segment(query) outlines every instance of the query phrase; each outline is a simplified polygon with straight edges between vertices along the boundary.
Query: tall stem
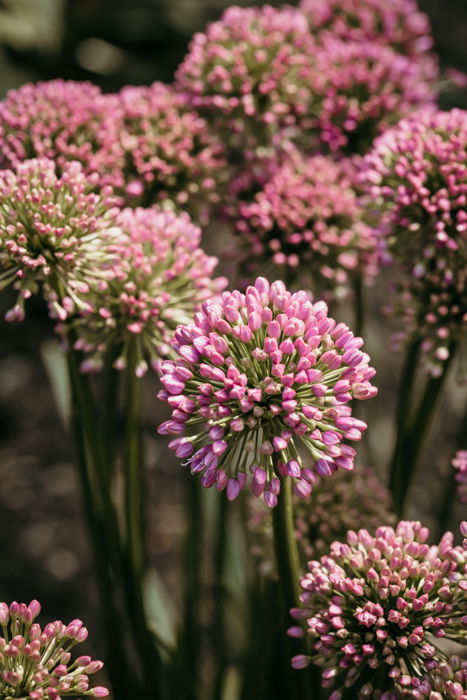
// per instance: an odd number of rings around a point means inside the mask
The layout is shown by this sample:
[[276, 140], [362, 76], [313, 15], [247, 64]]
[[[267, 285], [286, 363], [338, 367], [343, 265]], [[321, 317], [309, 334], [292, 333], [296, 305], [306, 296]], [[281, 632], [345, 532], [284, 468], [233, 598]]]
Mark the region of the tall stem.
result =
[[222, 700], [222, 694], [226, 663], [225, 614], [225, 583], [224, 579], [226, 558], [228, 502], [223, 493], [218, 499], [218, 516], [216, 525], [214, 559], [214, 569], [213, 634], [213, 648], [215, 673], [214, 690], [213, 700]]

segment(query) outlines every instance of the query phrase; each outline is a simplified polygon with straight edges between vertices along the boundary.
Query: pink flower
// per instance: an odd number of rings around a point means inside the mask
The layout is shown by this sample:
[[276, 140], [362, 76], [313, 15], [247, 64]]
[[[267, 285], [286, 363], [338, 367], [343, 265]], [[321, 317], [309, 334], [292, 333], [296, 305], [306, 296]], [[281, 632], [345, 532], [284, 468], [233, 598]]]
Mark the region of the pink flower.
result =
[[249, 272], [265, 266], [275, 273], [281, 272], [289, 279], [299, 280], [311, 271], [315, 288], [319, 290], [332, 290], [339, 298], [349, 291], [349, 276], [364, 274], [369, 282], [377, 271], [372, 232], [362, 221], [356, 193], [346, 167], [320, 154], [306, 159], [289, 143], [287, 157], [281, 153], [241, 175], [231, 184], [233, 205], [226, 211], [233, 219], [242, 247], [239, 257], [242, 265]]
[[[308, 660], [323, 666], [322, 686], [336, 689], [336, 699], [340, 689], [351, 688], [355, 695], [370, 696], [381, 688], [381, 676], [390, 684], [387, 697], [409, 696], [415, 698], [426, 697], [430, 691], [431, 672], [448, 660], [435, 641], [444, 637], [460, 641], [465, 638], [466, 628], [461, 619], [467, 604], [466, 558], [462, 548], [453, 546], [453, 535], [447, 532], [437, 546], [425, 544], [430, 532], [419, 523], [401, 521], [396, 528], [379, 527], [374, 537], [365, 530], [347, 532], [347, 543], [333, 542], [330, 553], [308, 564], [308, 572], [301, 580], [301, 607], [291, 611], [294, 619], [306, 621], [306, 629], [313, 642]], [[427, 689], [427, 695], [418, 694]]]
[[125, 155], [124, 177], [126, 185], [125, 199], [132, 204], [136, 202], [147, 205], [168, 199], [183, 209], [198, 211], [217, 201], [219, 181], [225, 176], [226, 163], [222, 146], [216, 135], [203, 118], [193, 111], [183, 96], [172, 87], [161, 83], [155, 83], [148, 87], [124, 87], [119, 94], [119, 104], [122, 111], [122, 126], [119, 132], [119, 140]]
[[432, 373], [438, 375], [449, 354], [452, 343], [462, 340], [467, 324], [467, 216], [466, 212], [467, 190], [467, 111], [454, 109], [449, 112], [426, 110], [409, 117], [381, 136], [365, 159], [361, 177], [370, 208], [379, 212], [381, 224], [376, 234], [383, 260], [393, 262], [398, 294], [391, 310], [404, 318], [405, 337], [419, 337]]
[[457, 471], [455, 478], [458, 483], [458, 488], [457, 492], [460, 503], [467, 504], [467, 450], [458, 450], [451, 462], [452, 465]]
[[[201, 474], [203, 486], [216, 485], [220, 491], [230, 482], [227, 497], [235, 497], [247, 480], [247, 473], [252, 472], [252, 490], [255, 495], [263, 494], [267, 505], [275, 506], [280, 488], [280, 476], [292, 478], [298, 494], [309, 494], [311, 481], [298, 452], [298, 444], [302, 443], [311, 457], [311, 472], [328, 475], [340, 467], [352, 469], [355, 450], [341, 442], [345, 439], [358, 440], [367, 425], [351, 416], [351, 407], [346, 405], [354, 395], [354, 387], [366, 387], [365, 399], [374, 396], [377, 390], [369, 382], [376, 372], [368, 365], [369, 357], [360, 350], [364, 340], [355, 337], [346, 325], [329, 318], [325, 302], [312, 303], [305, 292], [289, 293], [282, 282], [270, 283], [261, 277], [243, 294], [237, 291], [224, 293], [220, 302], [205, 302], [191, 325], [177, 328], [173, 345], [179, 359], [161, 363], [163, 390], [158, 395], [172, 406], [172, 419], [159, 426], [159, 433], [181, 435], [193, 425], [197, 426], [195, 434], [177, 438], [168, 445], [179, 455], [190, 447], [188, 462], [192, 472]], [[347, 363], [346, 354], [355, 349], [358, 353], [358, 362]], [[325, 436], [329, 430], [335, 435], [331, 445]], [[345, 417], [345, 426], [338, 427]]]
[[86, 305], [81, 318], [73, 322], [78, 339], [75, 347], [86, 352], [82, 367], [83, 371], [95, 371], [101, 368], [104, 356], [111, 346], [122, 346], [122, 353], [114, 365], [119, 369], [126, 367], [128, 351], [135, 346], [137, 359], [137, 374], [142, 375], [147, 369], [147, 357], [155, 366], [168, 353], [169, 345], [176, 327], [182, 323], [187, 323], [204, 300], [210, 298], [225, 287], [225, 278], [212, 278], [217, 262], [217, 258], [207, 256], [200, 247], [201, 231], [186, 214], [177, 214], [154, 207], [150, 209], [125, 209], [118, 214], [113, 236], [103, 250], [103, 259], [96, 273], [96, 282], [90, 286], [84, 297]]
[[44, 296], [48, 300], [52, 317], [63, 320], [76, 309], [88, 309], [83, 297], [96, 277], [97, 267], [107, 259], [102, 243], [112, 238], [112, 226], [116, 216], [115, 201], [109, 188], [103, 188], [99, 195], [92, 192], [98, 176], [87, 176], [79, 162], [64, 162], [61, 176], [56, 175], [55, 163], [44, 158], [20, 162], [15, 170], [0, 171], [0, 261], [3, 271], [0, 275], [0, 290], [11, 284], [18, 292], [17, 304], [5, 314], [8, 321], [19, 321], [24, 319], [24, 302], [43, 285]]
[[118, 187], [122, 185], [123, 154], [118, 141], [119, 113], [116, 96], [103, 95], [98, 87], [87, 82], [56, 80], [24, 85], [17, 90], [10, 90], [4, 101], [0, 103], [0, 164], [5, 168], [15, 168], [23, 161], [32, 158], [47, 158], [56, 162], [60, 172], [64, 169], [66, 162], [79, 160], [86, 175], [93, 173], [99, 176], [93, 185], [101, 187], [107, 185]]
[[74, 620], [67, 625], [58, 620], [42, 627], [33, 620], [40, 614], [41, 607], [37, 600], [27, 604], [14, 602], [9, 605], [0, 602], [0, 622], [4, 634], [0, 638], [0, 698], [20, 697], [31, 700], [58, 700], [62, 697], [71, 696], [108, 697], [109, 691], [102, 686], [90, 687], [89, 676], [101, 670], [103, 666], [102, 661], [94, 661], [88, 656], [81, 656], [71, 661], [70, 649], [87, 639], [88, 633], [81, 620]]

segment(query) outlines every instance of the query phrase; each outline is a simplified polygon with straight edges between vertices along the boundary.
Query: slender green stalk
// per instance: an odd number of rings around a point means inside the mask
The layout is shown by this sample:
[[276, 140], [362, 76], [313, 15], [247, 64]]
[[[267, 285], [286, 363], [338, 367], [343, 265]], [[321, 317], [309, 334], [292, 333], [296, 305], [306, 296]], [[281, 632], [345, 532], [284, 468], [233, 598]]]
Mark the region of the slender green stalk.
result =
[[455, 345], [451, 344], [449, 356], [443, 365], [442, 373], [437, 377], [431, 377], [427, 380], [425, 388], [418, 404], [418, 408], [406, 434], [402, 438], [402, 446], [400, 462], [402, 466], [399, 472], [399, 482], [393, 492], [394, 505], [397, 514], [402, 517], [405, 502], [424, 442], [429, 433], [436, 410], [455, 350]]
[[420, 359], [420, 341], [418, 340], [410, 344], [407, 350], [399, 385], [395, 419], [395, 430], [396, 432], [394, 449], [390, 467], [389, 482], [389, 486], [395, 503], [398, 497], [397, 494], [401, 493], [403, 488], [403, 473], [406, 466], [404, 459], [404, 438], [409, 424], [410, 414], [413, 398], [412, 396], [416, 378], [417, 370]]
[[213, 700], [222, 700], [222, 693], [226, 667], [226, 643], [225, 634], [226, 630], [225, 609], [225, 567], [227, 540], [227, 532], [228, 502], [223, 493], [217, 500], [218, 510], [214, 555], [214, 566], [213, 637], [214, 670], [215, 674]]
[[[456, 498], [457, 484], [456, 477], [456, 470], [450, 465], [447, 477], [447, 484], [444, 491], [439, 513], [437, 520], [438, 526], [438, 535], [441, 537], [446, 530], [449, 524], [449, 518], [452, 512], [453, 506], [453, 502]], [[466, 404], [460, 425], [458, 440], [459, 450], [465, 447], [467, 431], [467, 402]]]

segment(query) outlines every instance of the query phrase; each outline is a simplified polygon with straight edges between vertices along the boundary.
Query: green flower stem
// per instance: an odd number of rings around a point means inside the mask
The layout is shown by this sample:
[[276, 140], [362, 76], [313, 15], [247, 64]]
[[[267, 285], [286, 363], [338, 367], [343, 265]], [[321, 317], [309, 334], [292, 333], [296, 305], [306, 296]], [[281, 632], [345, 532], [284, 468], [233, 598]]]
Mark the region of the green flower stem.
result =
[[[437, 521], [438, 527], [438, 537], [442, 536], [448, 527], [449, 523], [449, 519], [453, 509], [453, 503], [457, 498], [457, 485], [456, 474], [457, 470], [449, 464], [449, 472], [446, 479], [447, 483], [444, 491]], [[458, 438], [458, 449], [465, 449], [467, 430], [467, 402], [462, 416]]]
[[227, 543], [227, 530], [228, 502], [224, 493], [217, 500], [218, 507], [214, 555], [214, 566], [213, 637], [213, 647], [215, 675], [213, 700], [222, 700], [223, 684], [226, 667], [226, 644], [225, 633], [226, 629], [225, 608], [225, 584], [224, 580]]
[[399, 389], [397, 401], [395, 420], [395, 444], [390, 467], [389, 480], [389, 487], [392, 494], [394, 504], [400, 500], [403, 489], [404, 472], [407, 467], [404, 452], [404, 439], [409, 422], [413, 396], [412, 396], [415, 383], [417, 370], [420, 360], [420, 341], [418, 340], [411, 343], [407, 349], [406, 355], [399, 384]]
[[413, 419], [410, 423], [407, 432], [402, 438], [402, 446], [400, 459], [399, 480], [396, 488], [393, 492], [395, 511], [401, 517], [403, 513], [405, 502], [424, 442], [430, 431], [438, 403], [455, 351], [455, 344], [451, 344], [448, 358], [443, 364], [442, 373], [437, 377], [429, 377], [426, 383], [425, 389], [420, 399], [417, 410]]

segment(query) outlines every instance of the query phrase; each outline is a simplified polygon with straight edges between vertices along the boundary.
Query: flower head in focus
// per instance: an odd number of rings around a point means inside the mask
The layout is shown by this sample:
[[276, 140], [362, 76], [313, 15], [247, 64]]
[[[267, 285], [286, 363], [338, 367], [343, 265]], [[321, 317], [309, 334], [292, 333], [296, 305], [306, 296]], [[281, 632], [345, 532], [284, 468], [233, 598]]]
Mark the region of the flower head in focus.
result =
[[399, 293], [392, 307], [393, 312], [404, 319], [405, 337], [421, 339], [431, 373], [437, 374], [450, 355], [450, 347], [464, 338], [467, 324], [467, 111], [455, 109], [448, 112], [423, 111], [407, 118], [381, 136], [365, 159], [361, 179], [371, 207], [383, 218], [377, 233], [382, 258], [394, 263], [392, 268]]
[[232, 146], [236, 138], [243, 147], [247, 143], [253, 146], [270, 143], [271, 135], [283, 127], [296, 125], [308, 113], [311, 98], [311, 76], [313, 69], [314, 42], [309, 31], [306, 17], [293, 7], [276, 8], [266, 5], [259, 8], [245, 8], [234, 6], [227, 9], [220, 20], [208, 25], [205, 32], [195, 34], [186, 57], [178, 69], [176, 76], [179, 89], [187, 94], [192, 105], [213, 120]]
[[[467, 601], [466, 554], [460, 547], [454, 547], [452, 533], [446, 533], [437, 546], [427, 545], [429, 531], [418, 522], [400, 521], [396, 528], [380, 526], [373, 537], [365, 530], [347, 532], [347, 543], [333, 542], [328, 555], [309, 562], [308, 572], [301, 580], [301, 607], [291, 612], [297, 620], [305, 620], [307, 632], [313, 641], [311, 655], [295, 657], [292, 662], [295, 668], [302, 668], [310, 662], [323, 666], [322, 687], [335, 688], [334, 699], [342, 697], [341, 690], [350, 689], [359, 697], [373, 697], [383, 684], [391, 683], [387, 697], [427, 697], [431, 689], [425, 678], [448, 660], [435, 641], [444, 637], [461, 642], [467, 640], [467, 627], [465, 613]], [[304, 630], [297, 626], [288, 631], [293, 636], [303, 636]]]
[[[295, 533], [301, 560], [304, 564], [312, 558], [318, 558], [327, 552], [334, 541], [344, 539], [349, 529], [365, 529], [374, 534], [382, 521], [392, 525], [396, 523], [396, 516], [392, 514], [389, 492], [380, 482], [373, 470], [356, 467], [353, 471], [339, 470], [329, 478], [314, 475], [312, 494], [307, 498], [294, 498], [294, 517]], [[249, 501], [250, 516], [248, 530], [252, 553], [257, 560], [261, 571], [267, 575], [274, 566], [272, 522], [269, 511], [258, 499], [251, 497]]]
[[15, 168], [25, 160], [33, 158], [47, 158], [56, 162], [59, 172], [63, 170], [66, 163], [72, 161], [80, 162], [86, 175], [93, 174], [98, 176], [94, 187], [110, 185], [116, 188], [122, 185], [123, 155], [118, 141], [119, 121], [119, 109], [115, 96], [103, 95], [98, 87], [88, 82], [58, 80], [26, 84], [15, 90], [10, 90], [0, 105], [0, 163], [3, 168]]
[[[376, 372], [368, 365], [369, 357], [360, 350], [364, 340], [355, 336], [344, 323], [338, 324], [330, 317], [325, 302], [313, 303], [305, 292], [289, 293], [282, 282], [270, 283], [259, 277], [243, 294], [238, 291], [224, 292], [220, 302], [206, 302], [195, 316], [194, 323], [177, 329], [173, 345], [179, 359], [161, 363], [163, 390], [158, 395], [172, 406], [172, 418], [159, 426], [159, 433], [177, 435], [169, 445], [179, 457], [186, 458], [191, 471], [202, 475], [202, 484], [207, 487], [214, 485], [220, 490], [226, 487], [228, 499], [235, 498], [246, 483], [248, 471], [253, 474], [251, 490], [271, 507], [277, 504], [281, 476], [293, 479], [295, 493], [303, 497], [310, 494], [315, 474], [328, 475], [340, 468], [352, 469], [355, 450], [343, 443], [344, 439], [359, 440], [366, 425], [351, 416], [350, 400], [371, 398], [378, 391], [369, 382]], [[311, 457], [310, 464], [304, 465], [298, 451], [298, 444], [303, 445]], [[184, 437], [178, 436], [193, 427], [193, 433]]]
[[[241, 263], [249, 272], [265, 266], [289, 279], [300, 280], [311, 272], [314, 288], [332, 293], [338, 297], [346, 296], [349, 288], [349, 277], [355, 275], [364, 276], [369, 282], [377, 270], [372, 232], [361, 219], [357, 196], [345, 166], [321, 155], [305, 158], [290, 146], [289, 155], [282, 164], [263, 164], [255, 192], [244, 201], [240, 200], [233, 210], [234, 225], [241, 245]], [[245, 176], [239, 175], [240, 185], [246, 186]], [[239, 184], [234, 181], [232, 188], [239, 194]]]
[[15, 170], [0, 171], [0, 285], [0, 289], [10, 285], [19, 292], [16, 304], [5, 314], [8, 321], [19, 321], [24, 319], [24, 302], [43, 284], [44, 295], [49, 303], [52, 317], [64, 320], [73, 310], [87, 308], [82, 298], [95, 278], [98, 266], [104, 261], [103, 240], [112, 238], [112, 227], [116, 214], [115, 201], [109, 188], [104, 188], [99, 195], [91, 192], [98, 177], [86, 176], [79, 162], [64, 163], [61, 176], [56, 175], [54, 162], [43, 158], [30, 160], [19, 164]]
[[155, 83], [148, 87], [124, 86], [119, 95], [123, 123], [119, 136], [126, 162], [124, 173], [126, 186], [125, 197], [129, 203], [142, 203], [147, 205], [170, 199], [176, 206], [192, 211], [205, 208], [218, 201], [219, 196], [216, 190], [219, 180], [226, 169], [226, 164], [223, 147], [215, 134], [209, 127], [206, 121], [191, 108], [181, 94], [172, 87], [161, 83]]
[[28, 604], [13, 602], [8, 606], [5, 602], [0, 602], [0, 625], [4, 633], [0, 638], [0, 699], [5, 700], [16, 698], [23, 700], [59, 700], [66, 697], [84, 696], [98, 698], [107, 697], [110, 691], [100, 686], [90, 687], [89, 676], [101, 670], [104, 664], [100, 661], [94, 661], [88, 656], [81, 656], [72, 661], [70, 651], [73, 647], [87, 639], [88, 632], [81, 621], [76, 619], [66, 625], [60, 621], [51, 622], [42, 627], [33, 620], [40, 614], [41, 605], [35, 600]]
[[211, 298], [226, 286], [225, 278], [212, 278], [218, 259], [206, 255], [200, 247], [201, 231], [185, 213], [177, 214], [154, 207], [150, 209], [124, 209], [118, 215], [115, 222], [118, 234], [113, 237], [104, 253], [102, 265], [103, 278], [90, 285], [82, 317], [73, 322], [77, 337], [76, 348], [84, 351], [86, 356], [82, 366], [84, 371], [95, 371], [101, 368], [105, 353], [112, 347], [121, 348], [121, 353], [114, 365], [121, 370], [127, 365], [128, 354], [134, 347], [136, 354], [136, 373], [141, 376], [147, 369], [147, 356], [155, 366], [167, 354], [174, 331], [179, 324], [188, 322], [204, 300]]
[[374, 139], [389, 126], [416, 109], [434, 104], [435, 93], [430, 81], [422, 75], [417, 61], [398, 54], [388, 46], [379, 46], [371, 41], [343, 41], [328, 35], [316, 51], [315, 59], [316, 71], [313, 86], [314, 97], [317, 105], [310, 123], [320, 142], [332, 152], [343, 153], [350, 155], [366, 153]]
[[457, 492], [460, 503], [467, 504], [467, 450], [458, 450], [451, 462], [452, 466], [457, 470], [455, 477], [458, 484]]

